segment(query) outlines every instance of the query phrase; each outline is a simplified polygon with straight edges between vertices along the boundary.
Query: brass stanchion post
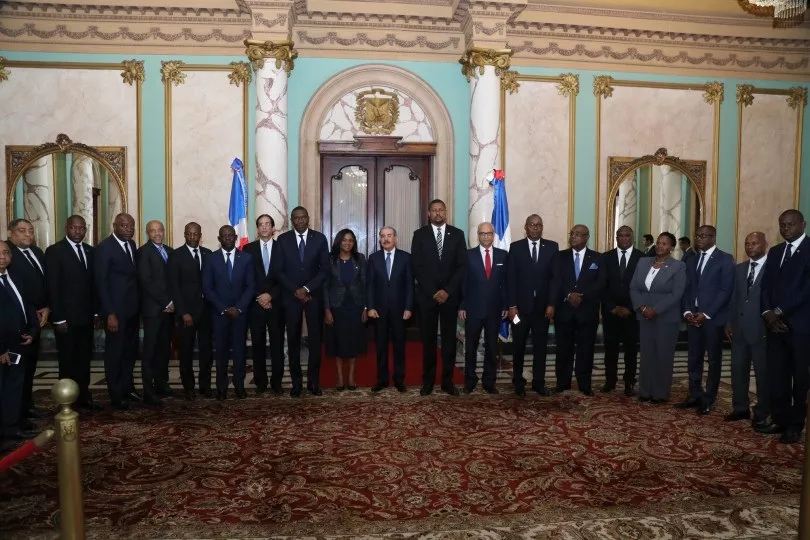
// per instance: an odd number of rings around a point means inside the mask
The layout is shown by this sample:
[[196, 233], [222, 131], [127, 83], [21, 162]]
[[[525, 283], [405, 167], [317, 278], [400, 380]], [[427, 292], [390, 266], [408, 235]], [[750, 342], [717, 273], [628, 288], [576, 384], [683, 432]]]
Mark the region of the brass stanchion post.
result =
[[61, 540], [83, 540], [85, 536], [84, 529], [83, 492], [81, 480], [81, 465], [80, 442], [78, 422], [79, 414], [70, 407], [78, 399], [79, 389], [77, 383], [69, 379], [60, 379], [52, 388], [52, 397], [61, 407], [61, 411], [55, 416], [55, 426], [58, 457], [58, 474], [60, 501]]

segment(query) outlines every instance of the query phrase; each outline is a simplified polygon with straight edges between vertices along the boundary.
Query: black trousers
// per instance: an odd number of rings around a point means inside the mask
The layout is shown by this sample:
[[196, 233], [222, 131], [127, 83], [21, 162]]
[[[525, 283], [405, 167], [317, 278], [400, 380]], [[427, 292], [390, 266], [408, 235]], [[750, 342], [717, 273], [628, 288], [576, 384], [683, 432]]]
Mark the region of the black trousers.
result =
[[224, 314], [212, 313], [212, 323], [215, 347], [216, 373], [216, 386], [218, 392], [226, 392], [228, 388], [228, 360], [232, 352], [233, 362], [233, 374], [232, 381], [236, 391], [243, 391], [246, 374], [246, 343], [248, 323], [246, 314], [241, 314], [233, 320]]
[[546, 364], [549, 322], [542, 310], [520, 318], [522, 319], [518, 325], [511, 324], [513, 339], [513, 384], [516, 389], [525, 387], [526, 380], [523, 376], [525, 351], [528, 338], [531, 334], [533, 346], [532, 375], [532, 389], [542, 389], [545, 385]]
[[771, 398], [772, 416], [774, 423], [781, 425], [790, 430], [801, 432], [805, 424], [807, 391], [810, 384], [810, 376], [807, 371], [810, 366], [810, 357], [807, 352], [810, 348], [810, 334], [798, 334], [791, 331], [786, 333], [767, 332], [767, 353], [769, 373], [771, 385]]
[[[23, 387], [25, 376], [25, 363], [28, 358], [22, 357], [18, 365], [0, 365], [0, 437], [14, 434], [18, 430], [20, 423]], [[11, 352], [21, 353], [19, 349], [12, 349]]]
[[213, 362], [213, 332], [210, 313], [206, 308], [189, 328], [182, 323], [182, 317], [178, 318], [179, 323], [179, 359], [181, 380], [184, 390], [193, 390], [195, 386], [193, 359], [195, 338], [198, 344], [199, 354], [199, 390], [203, 392], [211, 390], [211, 373]]
[[[562, 322], [555, 322], [556, 345], [557, 349], [555, 368], [557, 382], [555, 387], [559, 390], [567, 390], [571, 388], [572, 372], [575, 368], [578, 387], [580, 391], [592, 390], [591, 385], [594, 351], [594, 344], [598, 326], [598, 322], [585, 322], [574, 320]], [[576, 364], [573, 363], [576, 356]]]
[[66, 332], [54, 331], [58, 355], [59, 379], [67, 378], [73, 380], [78, 384], [80, 391], [78, 403], [86, 403], [92, 399], [89, 389], [90, 379], [90, 369], [93, 352], [94, 331], [93, 322], [82, 325], [74, 325], [68, 324]]
[[252, 342], [252, 351], [254, 382], [258, 389], [266, 389], [268, 385], [267, 360], [267, 335], [269, 331], [269, 341], [271, 365], [270, 385], [274, 388], [280, 388], [282, 383], [284, 368], [284, 316], [278, 300], [279, 307], [266, 310], [254, 302], [250, 309], [249, 324]]
[[437, 343], [437, 324], [441, 323], [442, 353], [442, 371], [441, 386], [452, 386], [453, 373], [457, 349], [456, 338], [456, 329], [458, 317], [458, 304], [438, 304], [434, 302], [427, 303], [419, 302], [420, 327], [423, 347], [423, 387], [432, 389], [435, 384], [437, 357], [436, 353]]
[[173, 313], [162, 313], [156, 316], [143, 317], [144, 334], [143, 343], [143, 352], [141, 364], [142, 368], [142, 379], [144, 394], [149, 395], [154, 395], [156, 390], [161, 392], [169, 389], [168, 376], [168, 366], [169, 362]]
[[[724, 326], [711, 326], [704, 323], [701, 327], [688, 326], [688, 369], [690, 398], [698, 399], [705, 404], [714, 404], [718, 391], [721, 377], [724, 331]], [[704, 392], [702, 383], [704, 366], [704, 355], [708, 357], [709, 369]]]
[[23, 347], [25, 356], [24, 373], [24, 378], [22, 392], [21, 418], [25, 418], [28, 409], [34, 407], [33, 394], [33, 385], [40, 348], [41, 338], [41, 332], [39, 332], [33, 340], [31, 344]]
[[484, 359], [481, 379], [484, 388], [494, 388], [496, 381], [497, 344], [499, 328], [501, 320], [500, 311], [494, 315], [484, 318], [468, 318], [465, 323], [465, 388], [472, 389], [477, 385], [478, 379], [476, 372], [477, 354], [481, 333], [484, 332]]
[[289, 364], [293, 390], [301, 390], [303, 381], [300, 356], [301, 352], [302, 326], [305, 317], [307, 325], [309, 348], [307, 388], [311, 390], [319, 386], [319, 381], [322, 352], [322, 330], [324, 313], [323, 304], [314, 298], [303, 304], [295, 300], [295, 304], [285, 304], [284, 309], [284, 317], [287, 334], [288, 344]]
[[130, 317], [118, 317], [119, 328], [117, 332], [111, 332], [105, 329], [105, 351], [104, 356], [105, 376], [109, 395], [112, 401], [117, 403], [123, 401], [130, 392], [135, 390], [134, 384], [133, 371], [138, 350], [138, 342], [139, 320], [137, 314]]
[[636, 383], [637, 371], [637, 361], [639, 346], [639, 325], [635, 315], [631, 313], [627, 318], [621, 318], [611, 313], [604, 313], [603, 318], [603, 325], [605, 354], [604, 359], [605, 365], [606, 385], [615, 387], [618, 377], [618, 363], [619, 355], [623, 350], [625, 367], [623, 377], [624, 382], [626, 386], [632, 386]]
[[405, 322], [402, 318], [403, 312], [393, 312], [389, 310], [385, 312], [379, 311], [380, 317], [374, 322], [375, 332], [375, 342], [377, 353], [377, 384], [388, 385], [390, 376], [388, 354], [389, 342], [393, 346], [393, 382], [400, 385], [404, 384], [405, 374], [405, 343], [406, 329]]

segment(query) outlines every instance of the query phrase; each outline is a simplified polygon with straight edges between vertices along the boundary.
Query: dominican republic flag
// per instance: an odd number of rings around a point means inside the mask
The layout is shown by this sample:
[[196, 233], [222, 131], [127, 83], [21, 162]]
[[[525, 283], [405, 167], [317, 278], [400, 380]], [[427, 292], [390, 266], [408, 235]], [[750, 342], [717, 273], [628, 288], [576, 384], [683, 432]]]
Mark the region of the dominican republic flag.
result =
[[238, 239], [236, 246], [240, 250], [249, 242], [247, 222], [247, 190], [242, 161], [236, 157], [231, 164], [233, 176], [229, 207], [229, 224], [234, 227]]
[[[511, 233], [509, 223], [509, 214], [507, 198], [505, 187], [505, 176], [502, 170], [493, 169], [487, 177], [489, 184], [493, 187], [494, 203], [491, 221], [495, 230], [495, 237], [494, 246], [508, 251], [511, 243]], [[499, 332], [500, 336], [503, 340], [507, 340], [509, 336], [509, 322], [505, 320], [501, 323]]]

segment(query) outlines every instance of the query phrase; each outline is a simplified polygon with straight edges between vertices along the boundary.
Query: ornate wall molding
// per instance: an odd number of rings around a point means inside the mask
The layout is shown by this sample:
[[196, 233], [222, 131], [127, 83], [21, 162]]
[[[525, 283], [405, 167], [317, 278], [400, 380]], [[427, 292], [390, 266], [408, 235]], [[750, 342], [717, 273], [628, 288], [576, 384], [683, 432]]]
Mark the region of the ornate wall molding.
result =
[[171, 84], [178, 86], [184, 83], [187, 76], [183, 71], [184, 62], [180, 61], [161, 61], [161, 81], [167, 86]]
[[294, 61], [298, 56], [298, 51], [294, 50], [294, 41], [261, 41], [248, 39], [244, 41], [246, 48], [245, 53], [252, 64], [254, 69], [258, 70], [264, 67], [265, 59], [274, 58], [276, 69], [285, 69], [288, 76], [294, 68]]
[[124, 83], [129, 84], [131, 87], [135, 82], [142, 83], [146, 80], [145, 79], [144, 61], [133, 60], [122, 61], [122, 64], [124, 69], [121, 74]]
[[721, 104], [724, 100], [724, 84], [719, 82], [715, 81], [706, 84], [706, 89], [703, 95], [704, 101], [708, 104]]
[[752, 105], [754, 101], [753, 91], [754, 89], [753, 85], [747, 84], [738, 84], [736, 91], [736, 102], [742, 106], [745, 107]]
[[231, 72], [228, 75], [230, 83], [238, 87], [242, 84], [249, 85], [252, 80], [252, 75], [250, 65], [246, 62], [232, 62], [228, 65], [232, 66]]
[[795, 109], [802, 109], [806, 107], [808, 99], [808, 91], [807, 87], [791, 87], [790, 90], [790, 94], [787, 98], [787, 102], [790, 108]]
[[304, 30], [299, 30], [296, 34], [299, 40], [308, 44], [320, 47], [325, 44], [347, 48], [366, 47], [372, 49], [376, 49], [384, 47], [398, 48], [408, 50], [416, 48], [421, 49], [426, 48], [430, 51], [438, 51], [450, 48], [455, 50], [459, 49], [462, 42], [462, 36], [450, 37], [443, 41], [434, 41], [425, 35], [418, 35], [410, 39], [402, 39], [393, 33], [388, 33], [380, 38], [372, 38], [367, 33], [362, 32], [346, 35], [333, 31], [317, 37]]
[[461, 72], [466, 78], [468, 82], [474, 77], [478, 75], [483, 75], [485, 71], [485, 66], [494, 66], [496, 75], [502, 77], [504, 73], [508, 71], [510, 67], [510, 60], [513, 53], [510, 49], [489, 49], [474, 47], [468, 50], [458, 61], [462, 66]]
[[559, 94], [566, 97], [577, 96], [579, 92], [579, 75], [571, 73], [561, 74], [561, 80], [557, 85], [557, 89]]
[[10, 74], [9, 70], [5, 67], [6, 60], [4, 57], [0, 57], [0, 82], [8, 80]]
[[604, 75], [594, 77], [593, 88], [593, 92], [595, 97], [606, 99], [612, 96], [614, 89], [612, 85], [613, 80], [612, 76]]

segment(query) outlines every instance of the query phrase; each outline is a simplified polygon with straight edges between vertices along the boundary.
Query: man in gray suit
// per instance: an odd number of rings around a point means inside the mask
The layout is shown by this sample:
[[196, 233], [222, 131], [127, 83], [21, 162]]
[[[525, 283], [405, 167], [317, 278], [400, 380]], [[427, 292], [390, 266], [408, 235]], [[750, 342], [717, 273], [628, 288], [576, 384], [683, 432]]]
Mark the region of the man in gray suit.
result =
[[745, 251], [750, 260], [738, 264], [735, 269], [735, 283], [732, 295], [726, 332], [732, 344], [731, 370], [732, 374], [732, 397], [733, 411], [724, 417], [725, 422], [750, 419], [749, 385], [751, 365], [753, 361], [756, 383], [757, 404], [753, 408], [754, 415], [753, 428], [766, 426], [770, 410], [770, 396], [767, 373], [766, 344], [766, 330], [760, 307], [762, 272], [767, 256], [768, 245], [763, 232], [752, 232], [745, 237]]

